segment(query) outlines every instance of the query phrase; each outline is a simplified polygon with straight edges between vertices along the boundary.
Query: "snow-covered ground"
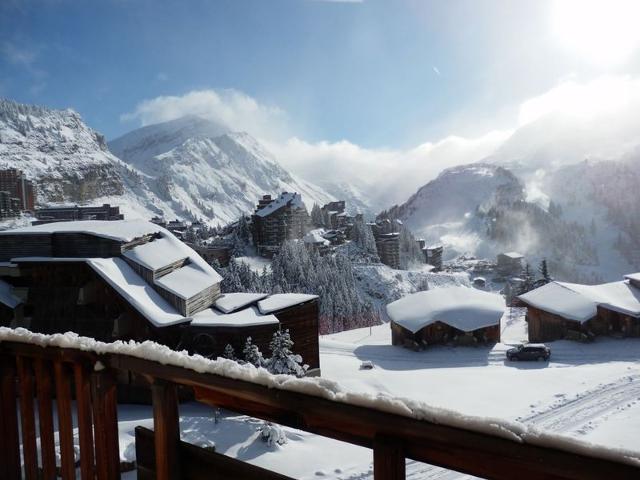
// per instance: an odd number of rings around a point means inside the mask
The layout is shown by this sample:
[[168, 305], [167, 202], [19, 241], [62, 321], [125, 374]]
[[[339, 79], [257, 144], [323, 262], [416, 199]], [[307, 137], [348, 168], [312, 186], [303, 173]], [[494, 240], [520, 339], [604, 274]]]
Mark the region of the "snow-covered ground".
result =
[[[599, 339], [590, 345], [565, 341], [551, 342], [552, 357], [550, 362], [506, 362], [505, 353], [509, 346], [526, 339], [526, 328], [521, 313], [515, 310], [511, 316], [506, 315], [502, 322], [503, 343], [490, 347], [432, 347], [420, 353], [392, 346], [388, 324], [332, 334], [321, 338], [321, 364], [323, 377], [337, 381], [348, 390], [365, 393], [385, 392], [391, 395], [425, 401], [431, 405], [455, 410], [465, 414], [500, 418], [509, 421], [519, 421], [546, 431], [577, 438], [598, 444], [640, 452], [640, 340]], [[205, 446], [214, 443], [218, 452], [297, 478], [321, 478], [359, 480], [372, 478], [372, 454], [370, 450], [291, 429], [284, 428], [288, 441], [284, 446], [269, 446], [258, 437], [259, 421], [224, 411], [216, 424], [213, 409], [197, 404], [181, 405], [181, 427], [184, 440]], [[120, 410], [121, 454], [125, 460], [133, 460], [133, 433], [135, 425], [152, 426], [150, 407], [128, 405]], [[437, 479], [458, 480], [472, 477], [413, 461], [407, 461], [407, 477], [411, 479]], [[366, 359], [374, 364], [373, 370], [361, 370], [360, 365]]]

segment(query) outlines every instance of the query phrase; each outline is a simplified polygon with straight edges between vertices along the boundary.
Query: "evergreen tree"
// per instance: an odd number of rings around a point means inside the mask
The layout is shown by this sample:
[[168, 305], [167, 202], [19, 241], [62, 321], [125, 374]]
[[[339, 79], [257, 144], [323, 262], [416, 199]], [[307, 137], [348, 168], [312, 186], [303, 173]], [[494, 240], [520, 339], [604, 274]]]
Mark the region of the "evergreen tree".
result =
[[526, 263], [522, 273], [522, 278], [523, 282], [520, 289], [519, 294], [523, 294], [529, 292], [535, 288], [535, 284], [532, 272], [529, 263]]
[[302, 364], [302, 357], [292, 352], [294, 342], [292, 342], [288, 329], [283, 331], [280, 330], [275, 332], [270, 343], [271, 357], [266, 361], [265, 366], [272, 374], [285, 374], [294, 375], [298, 377], [303, 377], [306, 373], [308, 366]]
[[552, 279], [549, 273], [546, 259], [543, 259], [540, 263], [538, 270], [542, 277], [542, 282], [540, 283], [546, 284], [552, 281]]
[[324, 222], [323, 213], [320, 206], [316, 203], [314, 203], [310, 215], [312, 224], [316, 227], [321, 227], [325, 226]]
[[231, 344], [227, 344], [224, 349], [223, 353], [223, 357], [227, 359], [237, 361], [237, 357], [235, 355], [235, 351], [232, 345]]
[[252, 343], [252, 338], [249, 336], [246, 341], [244, 346], [243, 351], [244, 360], [248, 363], [252, 364], [256, 367], [262, 367], [265, 363], [265, 359], [260, 351], [258, 346]]

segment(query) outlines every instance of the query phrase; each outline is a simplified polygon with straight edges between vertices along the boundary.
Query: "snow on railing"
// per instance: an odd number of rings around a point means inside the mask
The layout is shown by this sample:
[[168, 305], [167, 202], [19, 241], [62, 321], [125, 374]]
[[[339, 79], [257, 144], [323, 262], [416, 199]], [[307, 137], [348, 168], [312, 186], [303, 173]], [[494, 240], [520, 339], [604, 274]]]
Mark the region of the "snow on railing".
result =
[[203, 374], [210, 374], [280, 390], [303, 394], [349, 405], [388, 413], [431, 423], [509, 440], [513, 442], [552, 449], [629, 465], [640, 468], [640, 452], [597, 445], [578, 439], [546, 432], [520, 422], [488, 417], [472, 416], [444, 408], [432, 406], [418, 400], [396, 397], [383, 392], [374, 394], [349, 391], [334, 381], [316, 377], [298, 378], [287, 375], [273, 375], [264, 369], [221, 358], [212, 360], [199, 355], [191, 355], [184, 351], [177, 351], [151, 341], [139, 342], [134, 341], [106, 343], [71, 332], [50, 335], [35, 333], [23, 328], [15, 329], [0, 327], [0, 351], [2, 342], [15, 342], [47, 347], [55, 347], [93, 352], [99, 355], [119, 355], [133, 357], [169, 366], [179, 367]]

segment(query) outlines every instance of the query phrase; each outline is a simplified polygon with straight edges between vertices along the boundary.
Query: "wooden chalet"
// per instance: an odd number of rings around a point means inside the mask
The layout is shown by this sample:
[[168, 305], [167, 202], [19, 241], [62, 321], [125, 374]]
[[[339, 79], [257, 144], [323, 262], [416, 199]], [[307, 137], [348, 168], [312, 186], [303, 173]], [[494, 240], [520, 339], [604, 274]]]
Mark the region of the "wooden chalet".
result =
[[519, 296], [518, 300], [527, 306], [527, 320], [530, 342], [538, 342], [565, 339], [585, 341], [599, 335], [609, 335], [619, 337], [640, 337], [640, 273], [625, 276], [625, 280], [597, 285], [585, 285], [560, 282], [552, 282]]
[[434, 245], [430, 246], [425, 246], [422, 250], [425, 256], [426, 263], [433, 266], [435, 271], [441, 271], [443, 267], [443, 253], [444, 247], [441, 245]]
[[387, 305], [387, 312], [391, 320], [392, 344], [418, 349], [435, 344], [473, 345], [500, 342], [500, 322], [505, 310], [504, 299], [500, 295], [466, 287], [447, 287], [414, 293]]
[[[0, 232], [0, 324], [7, 326], [23, 326], [40, 333], [62, 333], [70, 330], [103, 341], [126, 340], [154, 340], [174, 348], [185, 348], [192, 352], [216, 357], [222, 354], [226, 344], [230, 343], [240, 352], [247, 337], [253, 337], [263, 352], [268, 353], [268, 344], [274, 331], [283, 326], [290, 329], [294, 342], [301, 341], [293, 347], [313, 369], [319, 367], [317, 348], [318, 321], [317, 300], [313, 298], [286, 297], [289, 303], [282, 313], [276, 310], [262, 312], [257, 301], [268, 300], [265, 295], [252, 294], [251, 301], [243, 301], [234, 309], [225, 309], [230, 294], [222, 296], [220, 289], [221, 276], [194, 251], [165, 229], [150, 222], [126, 221], [79, 221], [53, 223]], [[193, 332], [207, 335], [215, 341], [206, 343]], [[315, 343], [315, 348], [307, 345], [311, 338]]]
[[270, 257], [276, 254], [284, 241], [303, 238], [309, 227], [310, 218], [304, 205], [300, 193], [283, 192], [278, 198], [272, 199], [270, 195], [264, 195], [258, 204], [252, 216], [252, 231], [253, 241], [260, 255]]

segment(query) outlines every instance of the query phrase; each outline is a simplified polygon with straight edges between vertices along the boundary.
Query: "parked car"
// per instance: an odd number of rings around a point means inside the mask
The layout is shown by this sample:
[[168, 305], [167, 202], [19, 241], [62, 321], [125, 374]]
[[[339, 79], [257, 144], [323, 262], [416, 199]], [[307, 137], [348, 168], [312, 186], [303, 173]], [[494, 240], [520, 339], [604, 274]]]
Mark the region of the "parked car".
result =
[[506, 353], [507, 359], [511, 361], [525, 360], [542, 360], [546, 361], [550, 359], [551, 352], [550, 348], [543, 344], [525, 344], [509, 349]]

